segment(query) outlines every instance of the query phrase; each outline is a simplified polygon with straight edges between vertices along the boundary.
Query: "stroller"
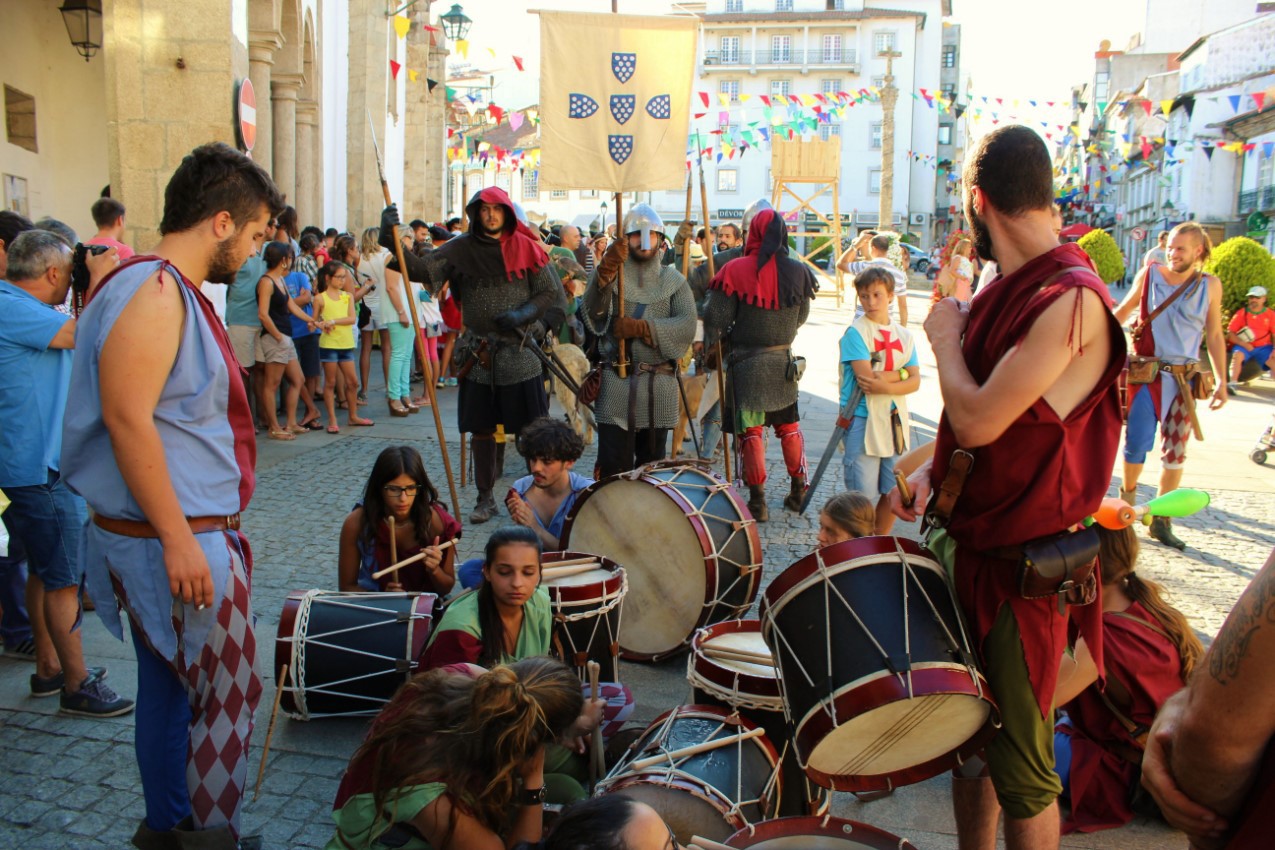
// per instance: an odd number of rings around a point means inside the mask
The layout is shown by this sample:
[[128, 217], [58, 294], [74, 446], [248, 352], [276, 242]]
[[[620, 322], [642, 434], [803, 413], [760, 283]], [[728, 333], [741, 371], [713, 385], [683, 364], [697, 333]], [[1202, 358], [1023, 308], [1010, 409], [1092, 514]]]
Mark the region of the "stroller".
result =
[[1249, 457], [1255, 464], [1264, 465], [1267, 459], [1268, 450], [1275, 450], [1275, 414], [1273, 414], [1270, 422], [1250, 453]]

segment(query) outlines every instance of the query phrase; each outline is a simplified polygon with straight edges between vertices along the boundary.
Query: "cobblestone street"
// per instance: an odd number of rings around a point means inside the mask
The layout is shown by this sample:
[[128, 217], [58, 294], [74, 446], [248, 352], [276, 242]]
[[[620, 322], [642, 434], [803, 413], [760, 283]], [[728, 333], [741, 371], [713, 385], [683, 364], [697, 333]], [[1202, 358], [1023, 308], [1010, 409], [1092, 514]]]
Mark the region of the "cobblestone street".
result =
[[[251, 799], [275, 690], [274, 637], [285, 597], [292, 590], [336, 587], [336, 542], [342, 519], [358, 497], [376, 455], [388, 445], [409, 444], [421, 450], [434, 483], [447, 501], [447, 485], [430, 414], [393, 420], [378, 400], [366, 412], [378, 422], [373, 429], [344, 428], [338, 437], [316, 431], [287, 444], [260, 440], [257, 491], [243, 522], [257, 561], [253, 581], [260, 658], [266, 683], [253, 740], [244, 832], [263, 834], [266, 848], [320, 848], [332, 836], [330, 808], [339, 777], [366, 726], [365, 718], [298, 722], [279, 717], [259, 798]], [[124, 849], [144, 809], [132, 746], [133, 718], [94, 720], [58, 716], [56, 699], [31, 699], [26, 686], [32, 664], [0, 658], [0, 848]], [[1203, 413], [1203, 426], [1211, 441], [1193, 447], [1183, 484], [1208, 488], [1213, 503], [1199, 515], [1176, 522], [1190, 548], [1178, 554], [1145, 538], [1139, 573], [1163, 583], [1206, 641], [1217, 631], [1235, 600], [1275, 544], [1275, 468], [1252, 465], [1246, 454], [1271, 414], [1275, 384], [1262, 377], [1220, 413]], [[801, 405], [811, 471], [828, 438], [836, 411], [836, 342], [852, 314], [849, 302], [838, 311], [830, 299], [820, 299], [796, 347], [811, 363], [802, 384]], [[918, 848], [955, 848], [948, 779], [939, 777], [868, 805], [838, 793], [832, 811], [908, 837]], [[765, 555], [764, 584], [814, 547], [818, 505], [842, 487], [840, 454], [829, 467], [811, 511], [804, 518], [781, 509], [788, 482], [776, 440], [769, 444], [771, 521], [760, 527]], [[638, 700], [635, 720], [647, 721], [686, 698], [685, 656], [654, 665], [625, 664], [622, 673]], [[108, 665], [113, 686], [125, 696], [135, 695], [136, 664], [130, 646], [116, 642], [90, 613], [83, 629], [88, 663]], [[1159, 824], [1138, 822], [1120, 831], [1066, 837], [1063, 846], [1079, 848], [1186, 847], [1185, 839]], [[919, 325], [926, 301], [915, 292], [912, 325], [922, 351], [922, 390], [912, 403], [915, 434], [929, 440], [941, 406], [933, 362]], [[453, 389], [440, 391], [443, 420], [459, 485]], [[465, 529], [457, 560], [477, 555], [497, 521]], [[523, 467], [511, 445], [499, 494]], [[1144, 475], [1140, 497], [1152, 496], [1158, 469], [1153, 459]], [[471, 480], [455, 513], [464, 522], [475, 497]], [[382, 395], [380, 365], [374, 361], [371, 399]], [[591, 471], [596, 441], [576, 469]], [[898, 534], [915, 538], [916, 527], [899, 524]]]

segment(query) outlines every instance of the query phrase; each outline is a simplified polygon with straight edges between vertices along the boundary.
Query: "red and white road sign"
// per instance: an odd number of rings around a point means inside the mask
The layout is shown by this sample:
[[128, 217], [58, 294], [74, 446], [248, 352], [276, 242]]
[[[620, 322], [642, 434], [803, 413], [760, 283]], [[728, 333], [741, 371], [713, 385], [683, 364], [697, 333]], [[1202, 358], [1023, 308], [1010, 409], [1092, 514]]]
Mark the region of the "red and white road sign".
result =
[[257, 133], [257, 116], [255, 92], [250, 79], [244, 78], [238, 84], [238, 92], [236, 100], [236, 127], [240, 145], [246, 152], [251, 152], [255, 144]]
[[1138, 241], [1143, 241], [1147, 235], [1146, 229], [1142, 227], [1136, 227], [1131, 230], [1130, 235], [1133, 240]]

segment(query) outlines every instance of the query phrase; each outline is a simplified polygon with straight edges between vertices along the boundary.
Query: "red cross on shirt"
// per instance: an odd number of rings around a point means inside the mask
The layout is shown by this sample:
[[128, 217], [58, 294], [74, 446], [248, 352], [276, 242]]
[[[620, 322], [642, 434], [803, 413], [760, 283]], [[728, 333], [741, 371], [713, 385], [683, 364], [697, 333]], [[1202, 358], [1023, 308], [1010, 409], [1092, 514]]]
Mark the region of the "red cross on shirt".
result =
[[889, 330], [881, 329], [878, 337], [874, 341], [874, 353], [881, 352], [885, 353], [884, 371], [892, 371], [896, 369], [893, 352], [896, 351], [902, 354], [904, 349], [900, 339], [894, 338]]

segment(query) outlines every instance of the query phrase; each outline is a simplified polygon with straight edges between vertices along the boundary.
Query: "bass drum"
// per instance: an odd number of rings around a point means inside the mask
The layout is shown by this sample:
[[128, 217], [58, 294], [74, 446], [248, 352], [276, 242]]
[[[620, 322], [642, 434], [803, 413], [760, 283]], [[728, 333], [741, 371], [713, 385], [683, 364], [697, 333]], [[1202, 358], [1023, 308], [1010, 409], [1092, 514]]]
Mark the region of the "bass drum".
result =
[[291, 592], [285, 601], [278, 628], [275, 657], [275, 673], [289, 665], [279, 704], [289, 716], [299, 720], [324, 717], [376, 715], [403, 683], [413, 675], [432, 628], [437, 596], [426, 593], [347, 593], [316, 590]]
[[654, 662], [686, 648], [697, 627], [741, 616], [757, 596], [763, 554], [756, 523], [734, 488], [705, 467], [663, 460], [598, 482], [581, 492], [564, 526], [563, 545], [577, 551], [603, 553], [626, 568], [629, 586], [618, 643], [625, 658]]
[[[737, 830], [772, 817], [782, 781], [777, 770], [778, 753], [759, 728], [746, 719], [719, 707], [690, 705], [667, 711], [653, 722], [599, 786], [599, 793], [618, 793], [647, 804], [658, 811], [683, 845], [689, 843], [693, 835], [720, 841]], [[753, 733], [755, 737], [740, 739], [744, 733]]]
[[866, 824], [840, 818], [824, 817], [790, 817], [767, 821], [739, 831], [724, 842], [726, 846], [743, 850], [916, 850], [915, 845], [905, 839]]
[[767, 587], [759, 609], [764, 638], [775, 655], [798, 756], [808, 776], [823, 787], [856, 792], [880, 790], [925, 780], [961, 763], [980, 750], [998, 728], [998, 712], [978, 666], [943, 567], [927, 551], [908, 539], [883, 536], [850, 540], [817, 550], [789, 567]]

